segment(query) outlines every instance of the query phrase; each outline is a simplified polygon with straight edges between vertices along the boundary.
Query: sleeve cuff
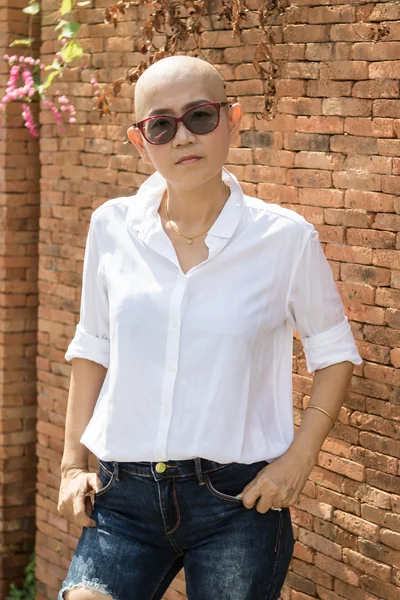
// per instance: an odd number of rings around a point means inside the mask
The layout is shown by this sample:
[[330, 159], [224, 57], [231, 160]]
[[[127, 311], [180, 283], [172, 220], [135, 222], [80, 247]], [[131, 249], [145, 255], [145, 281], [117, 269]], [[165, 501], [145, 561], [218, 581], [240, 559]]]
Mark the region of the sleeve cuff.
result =
[[318, 369], [321, 369], [344, 361], [348, 361], [354, 364], [361, 364], [362, 360], [360, 356], [347, 318], [339, 324], [329, 330], [313, 336], [302, 338], [306, 358], [307, 368], [310, 373]]
[[68, 361], [75, 357], [88, 359], [102, 365], [106, 368], [109, 368], [110, 346], [110, 340], [103, 338], [99, 338], [85, 331], [78, 322], [75, 335], [68, 347], [64, 357]]

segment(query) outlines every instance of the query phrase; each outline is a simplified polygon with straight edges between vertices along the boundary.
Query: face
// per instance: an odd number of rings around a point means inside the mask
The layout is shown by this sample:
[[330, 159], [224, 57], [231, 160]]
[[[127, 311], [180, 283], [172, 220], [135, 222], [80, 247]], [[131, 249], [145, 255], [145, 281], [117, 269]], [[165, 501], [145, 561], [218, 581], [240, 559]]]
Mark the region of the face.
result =
[[[148, 142], [137, 128], [129, 127], [128, 134], [129, 138], [136, 146], [143, 160], [151, 165], [171, 184], [182, 189], [192, 189], [201, 185], [219, 173], [226, 161], [230, 145], [237, 137], [242, 113], [240, 105], [236, 103], [230, 107], [220, 107], [220, 123], [212, 132], [204, 134], [195, 134], [188, 130], [182, 122], [178, 123], [176, 135], [171, 141], [161, 145], [155, 145]], [[186, 74], [172, 82], [164, 80], [141, 90], [138, 121], [149, 117], [156, 111], [168, 116], [181, 117], [195, 101], [198, 105], [210, 102], [225, 101], [220, 89], [216, 90], [212, 83], [202, 78], [198, 74], [191, 76]], [[197, 160], [181, 162], [177, 162], [185, 156], [195, 156]]]

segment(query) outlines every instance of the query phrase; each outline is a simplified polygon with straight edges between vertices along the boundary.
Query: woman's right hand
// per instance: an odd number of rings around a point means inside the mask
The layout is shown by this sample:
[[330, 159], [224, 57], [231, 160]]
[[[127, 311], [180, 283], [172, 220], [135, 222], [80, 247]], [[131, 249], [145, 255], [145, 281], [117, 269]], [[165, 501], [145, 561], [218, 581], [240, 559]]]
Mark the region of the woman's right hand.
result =
[[99, 491], [103, 486], [101, 480], [96, 473], [81, 469], [75, 469], [71, 468], [62, 475], [57, 509], [60, 515], [64, 516], [80, 525], [86, 527], [95, 527], [97, 523], [90, 518], [93, 512], [93, 508], [91, 499], [88, 495], [92, 490]]

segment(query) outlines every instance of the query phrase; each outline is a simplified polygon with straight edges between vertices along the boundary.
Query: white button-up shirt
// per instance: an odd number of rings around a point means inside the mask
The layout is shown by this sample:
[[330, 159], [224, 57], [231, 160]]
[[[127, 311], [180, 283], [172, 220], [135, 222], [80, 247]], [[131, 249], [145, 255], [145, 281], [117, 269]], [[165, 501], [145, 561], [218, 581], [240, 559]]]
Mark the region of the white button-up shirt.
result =
[[343, 361], [361, 362], [330, 268], [321, 247], [314, 227], [295, 212], [244, 194], [236, 178], [224, 168], [222, 177], [232, 192], [204, 240], [210, 252], [208, 258], [183, 274], [172, 243], [162, 226], [158, 210], [166, 182], [157, 171], [142, 185], [136, 195], [108, 200], [92, 213], [85, 250], [79, 324], [65, 355], [66, 361], [78, 356], [102, 364], [108, 370], [92, 416], [80, 441], [100, 459], [120, 461], [161, 461], [202, 457], [217, 461], [250, 463], [261, 460], [273, 461], [286, 451], [294, 436], [292, 401], [292, 352], [293, 328], [300, 332], [309, 372]]

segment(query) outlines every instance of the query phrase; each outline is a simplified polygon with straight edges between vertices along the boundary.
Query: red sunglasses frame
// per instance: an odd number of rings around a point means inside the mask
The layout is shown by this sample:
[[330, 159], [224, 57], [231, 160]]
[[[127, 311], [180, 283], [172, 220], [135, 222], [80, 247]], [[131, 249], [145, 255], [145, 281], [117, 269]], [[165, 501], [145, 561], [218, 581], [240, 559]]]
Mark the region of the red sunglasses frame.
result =
[[[151, 117], [147, 118], [136, 123], [132, 124], [133, 127], [138, 128], [148, 143], [155, 145], [161, 145], [170, 142], [175, 136], [177, 131], [177, 127], [179, 122], [183, 122], [186, 128], [190, 131], [196, 135], [204, 135], [213, 131], [218, 127], [220, 120], [220, 108], [224, 106], [232, 106], [232, 104], [228, 102], [219, 102], [215, 103], [204, 103], [193, 107], [188, 110], [179, 118], [168, 115], [158, 115]], [[207, 132], [202, 133], [194, 132], [188, 127], [184, 121], [186, 115], [190, 112], [205, 106], [213, 106], [217, 110], [217, 114], [218, 118], [216, 125], [213, 129]], [[176, 129], [173, 137], [165, 142], [159, 142], [159, 143], [150, 141], [146, 136], [144, 132], [144, 126], [146, 122], [154, 120], [160, 118], [165, 118], [170, 119], [174, 121], [176, 125]]]

